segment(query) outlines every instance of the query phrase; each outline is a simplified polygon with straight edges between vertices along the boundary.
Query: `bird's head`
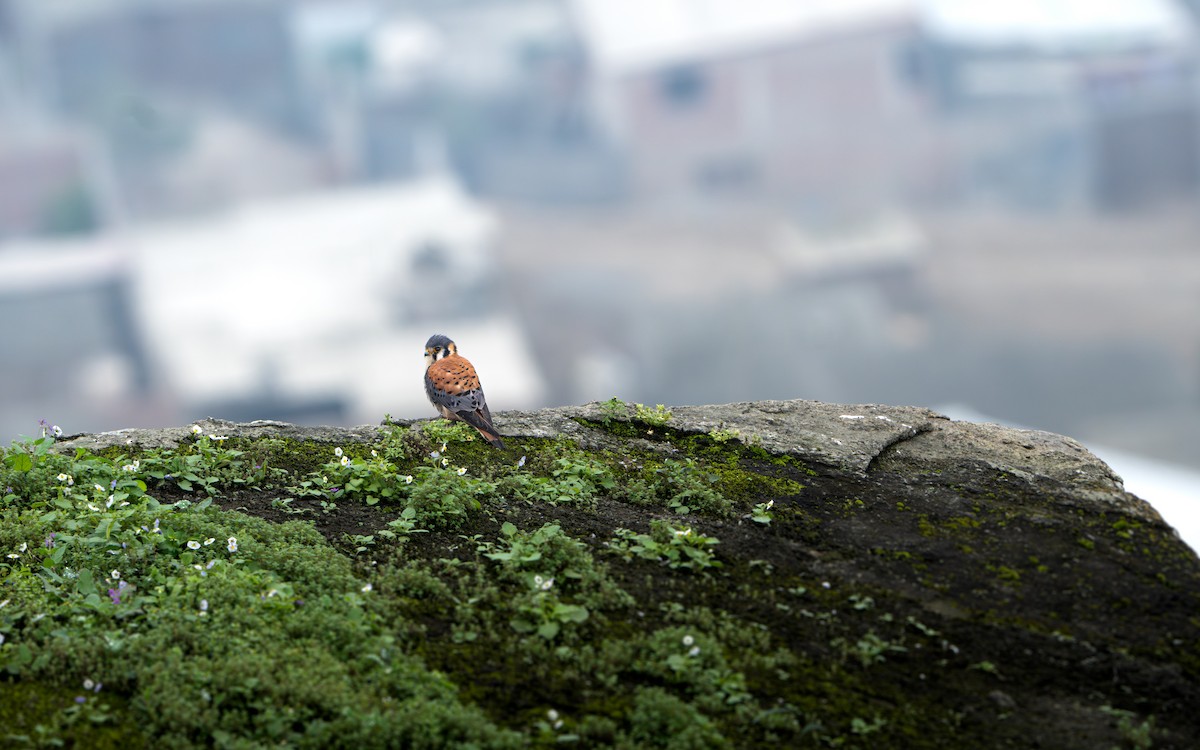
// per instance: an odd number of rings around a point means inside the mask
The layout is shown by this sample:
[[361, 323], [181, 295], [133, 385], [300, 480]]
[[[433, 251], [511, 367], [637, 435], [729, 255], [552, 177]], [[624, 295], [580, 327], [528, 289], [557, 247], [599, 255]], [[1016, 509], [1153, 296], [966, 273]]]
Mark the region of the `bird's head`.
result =
[[455, 343], [445, 335], [437, 334], [430, 337], [425, 346], [425, 359], [427, 367], [437, 360], [457, 353], [457, 348]]

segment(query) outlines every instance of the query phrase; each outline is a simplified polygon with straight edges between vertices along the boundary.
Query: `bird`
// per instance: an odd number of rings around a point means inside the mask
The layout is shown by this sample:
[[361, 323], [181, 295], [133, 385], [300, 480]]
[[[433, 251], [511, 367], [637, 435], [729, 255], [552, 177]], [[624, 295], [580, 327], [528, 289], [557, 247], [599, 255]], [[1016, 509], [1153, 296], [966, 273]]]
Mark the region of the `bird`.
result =
[[468, 360], [459, 354], [455, 342], [445, 335], [435, 334], [429, 338], [425, 346], [425, 387], [428, 398], [441, 415], [446, 419], [463, 421], [475, 428], [488, 443], [498, 448], [504, 449], [504, 444], [494, 425], [476, 370]]

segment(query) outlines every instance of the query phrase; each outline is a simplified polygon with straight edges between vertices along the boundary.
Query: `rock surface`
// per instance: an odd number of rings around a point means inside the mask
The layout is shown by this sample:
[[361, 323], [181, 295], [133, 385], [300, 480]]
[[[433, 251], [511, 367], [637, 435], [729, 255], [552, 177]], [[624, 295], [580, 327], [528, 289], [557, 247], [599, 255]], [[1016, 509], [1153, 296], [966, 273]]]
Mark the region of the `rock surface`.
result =
[[[690, 459], [719, 471], [726, 486], [739, 487], [735, 517], [687, 517], [694, 528], [719, 539], [723, 573], [697, 578], [616, 565], [616, 576], [637, 600], [639, 618], [667, 606], [701, 603], [768, 633], [812, 670], [776, 696], [834, 721], [886, 716], [889, 729], [869, 738], [846, 729], [854, 742], [877, 747], [1134, 747], [1144, 735], [1158, 747], [1200, 748], [1200, 563], [1148, 503], [1127, 492], [1112, 470], [1071, 438], [1041, 432], [954, 421], [922, 408], [762, 400], [722, 405], [673, 407], [669, 420], [647, 418], [628, 405], [594, 404], [493, 415], [509, 447], [505, 461], [567, 440], [616, 467], [618, 483], [628, 487], [652, 463]], [[552, 521], [602, 555], [617, 526], [644, 531], [654, 519], [675, 518], [669, 509], [631, 503], [618, 492], [591, 510], [512, 502], [452, 534], [422, 534], [408, 541], [410, 553], [435, 559], [462, 538], [490, 538], [504, 519], [526, 529]], [[310, 428], [271, 422], [240, 424], [204, 419], [202, 432], [252, 440], [273, 437], [323, 446], [378, 440], [378, 427]], [[81, 435], [60, 443], [60, 450], [179, 446], [192, 438], [185, 428]], [[379, 522], [368, 511], [339, 507], [338, 513], [316, 518], [316, 526], [332, 540]], [[501, 685], [481, 699], [499, 713], [520, 709], [508, 703], [530, 685]], [[283, 521], [267, 500], [243, 493], [221, 504]], [[861, 655], [886, 631], [895, 650], [873, 662]], [[749, 507], [772, 502], [776, 517], [769, 526], [750, 522]], [[908, 736], [913, 727], [926, 727], [929, 737]], [[418, 432], [423, 422], [397, 422]], [[751, 676], [754, 685], [776, 682]]]

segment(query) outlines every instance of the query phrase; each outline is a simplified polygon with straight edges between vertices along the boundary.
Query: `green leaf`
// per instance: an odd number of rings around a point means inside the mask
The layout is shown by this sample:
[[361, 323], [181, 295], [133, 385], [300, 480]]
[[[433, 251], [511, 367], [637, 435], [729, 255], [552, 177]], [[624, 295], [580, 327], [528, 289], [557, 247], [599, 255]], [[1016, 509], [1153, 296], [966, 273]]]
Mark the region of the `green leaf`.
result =
[[502, 525], [500, 530], [502, 535], [510, 537], [517, 533], [518, 529], [515, 525], [510, 522], [506, 521]]
[[32, 457], [25, 453], [12, 453], [5, 456], [5, 461], [12, 470], [19, 472], [29, 472], [33, 467]]
[[537, 634], [548, 640], [552, 639], [560, 632], [560, 626], [558, 622], [553, 621], [549, 621], [544, 623], [537, 628]]
[[85, 597], [96, 593], [96, 588], [92, 574], [90, 570], [85, 569], [80, 572], [76, 584], [76, 590]]

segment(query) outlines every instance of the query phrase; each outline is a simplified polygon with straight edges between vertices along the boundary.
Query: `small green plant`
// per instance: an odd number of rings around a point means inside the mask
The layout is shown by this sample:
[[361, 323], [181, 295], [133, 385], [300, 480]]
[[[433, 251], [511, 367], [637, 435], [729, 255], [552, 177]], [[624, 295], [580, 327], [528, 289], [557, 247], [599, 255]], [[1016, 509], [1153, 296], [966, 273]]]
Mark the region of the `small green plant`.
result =
[[430, 527], [457, 526], [471, 514], [482, 507], [481, 499], [495, 493], [497, 483], [471, 477], [465, 467], [455, 467], [448, 456], [443, 455], [439, 450], [429, 453], [429, 464], [415, 468], [415, 477], [407, 475], [401, 478], [407, 489], [407, 506], [414, 509], [414, 522]]
[[406, 486], [411, 484], [411, 476], [400, 474], [397, 465], [373, 448], [368, 456], [357, 460], [347, 455], [341, 446], [333, 450], [333, 459], [319, 468], [320, 477], [333, 477], [331, 481], [340, 491], [340, 497], [359, 499], [367, 505], [374, 505], [382, 501], [396, 500], [404, 495]]
[[611, 473], [605, 465], [583, 454], [574, 454], [557, 458], [553, 463], [554, 468], [550, 477], [537, 476], [518, 470], [503, 477], [497, 483], [498, 491], [523, 501], [532, 502], [544, 502], [552, 505], [569, 504], [591, 504], [599, 493], [613, 490], [617, 485]]
[[412, 506], [406, 506], [398, 517], [387, 524], [387, 528], [376, 531], [377, 535], [389, 539], [395, 539], [398, 535], [405, 536], [415, 533], [426, 533], [425, 529], [416, 528], [417, 510]]
[[648, 425], [656, 427], [665, 426], [672, 417], [671, 411], [661, 404], [656, 405], [653, 409], [642, 404], [638, 403], [634, 405], [636, 419]]
[[774, 500], [766, 501], [768, 502], [756, 504], [753, 508], [751, 515], [751, 521], [764, 525], [769, 525], [773, 519], [772, 509], [774, 504]]
[[666, 497], [666, 505], [680, 515], [697, 512], [720, 516], [727, 516], [732, 508], [731, 502], [714, 487], [719, 480], [719, 476], [705, 470], [692, 459], [683, 460], [665, 459], [662, 467], [656, 470], [656, 494]]
[[718, 443], [724, 443], [739, 438], [741, 435], [740, 430], [735, 429], [715, 428], [707, 433], [709, 438]]
[[663, 563], [673, 569], [701, 570], [721, 566], [720, 561], [716, 560], [712, 548], [720, 542], [717, 538], [707, 536], [688, 526], [674, 526], [664, 521], [655, 520], [651, 522], [651, 534], [638, 534], [627, 529], [618, 528], [614, 539], [609, 543], [612, 550], [625, 555]]
[[602, 421], [605, 426], [609, 425], [613, 422], [625, 419], [628, 411], [628, 407], [626, 403], [615, 396], [599, 405], [602, 415]]
[[421, 432], [433, 445], [441, 445], [443, 453], [448, 445], [467, 443], [475, 441], [478, 436], [477, 431], [465, 422], [440, 419], [436, 419], [421, 424]]
[[854, 656], [864, 668], [886, 661], [886, 654], [904, 652], [908, 649], [900, 644], [887, 641], [879, 637], [874, 631], [870, 631], [852, 644], [844, 638], [838, 637], [830, 643], [841, 652], [843, 659]]
[[1149, 750], [1153, 747], [1154, 717], [1150, 716], [1139, 723], [1137, 713], [1128, 710], [1119, 709], [1109, 705], [1100, 706], [1100, 711], [1113, 718], [1117, 721], [1117, 728], [1123, 739], [1135, 750]]

